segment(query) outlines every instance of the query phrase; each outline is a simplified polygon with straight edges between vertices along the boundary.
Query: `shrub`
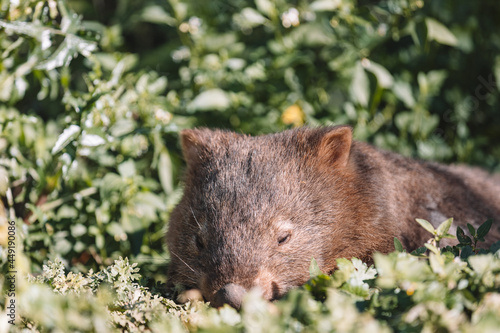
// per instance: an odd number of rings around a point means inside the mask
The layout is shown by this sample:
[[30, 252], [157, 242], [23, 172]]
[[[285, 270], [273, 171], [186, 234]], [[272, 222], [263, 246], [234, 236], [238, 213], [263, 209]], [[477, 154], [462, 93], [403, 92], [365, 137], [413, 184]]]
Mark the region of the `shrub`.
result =
[[[219, 309], [210, 308], [206, 303], [197, 301], [180, 306], [161, 296], [161, 284], [150, 290], [139, 283], [139, 269], [127, 259], [120, 258], [111, 265], [95, 273], [91, 271], [86, 274], [65, 272], [64, 264], [59, 260], [44, 265], [42, 274], [23, 283], [18, 300], [23, 320], [19, 330], [24, 326], [33, 330], [55, 330], [88, 332], [95, 331], [165, 331], [169, 332], [190, 331], [224, 332], [241, 331], [282, 331], [309, 332], [356, 331], [385, 332], [458, 331], [471, 332], [495, 330], [499, 327], [500, 277], [500, 241], [487, 250], [474, 249], [469, 254], [470, 241], [463, 231], [458, 231], [460, 242], [457, 246], [441, 249], [436, 246], [443, 237], [455, 238], [447, 233], [451, 225], [451, 218], [435, 230], [425, 221], [420, 222], [435, 235], [426, 245], [428, 252], [420, 251], [410, 254], [401, 249], [399, 242], [395, 239], [397, 251], [387, 255], [375, 254], [375, 267], [369, 267], [356, 258], [338, 260], [338, 268], [332, 276], [322, 275], [313, 259], [311, 266], [311, 279], [304, 287], [293, 290], [282, 300], [273, 303], [263, 300], [256, 289], [247, 294], [240, 313], [227, 305]], [[492, 223], [488, 222], [472, 232], [478, 240], [485, 236]]]
[[[8, 254], [5, 233], [7, 220], [16, 222], [17, 240], [26, 257], [17, 252], [26, 272], [41, 273], [44, 262], [60, 260], [77, 275], [109, 268], [121, 255], [139, 264], [143, 278], [142, 288], [155, 286], [155, 281], [164, 281], [168, 257], [163, 245], [164, 224], [182, 192], [179, 181], [182, 164], [176, 137], [179, 129], [196, 126], [225, 127], [254, 134], [271, 132], [294, 126], [342, 123], [354, 125], [356, 138], [411, 156], [435, 160], [466, 162], [499, 171], [500, 156], [498, 122], [500, 62], [500, 32], [497, 16], [500, 3], [407, 0], [275, 1], [264, 0], [210, 1], [85, 1], [25, 0], [0, 3], [0, 232], [0, 259], [3, 273], [7, 272]], [[99, 313], [95, 320], [61, 324], [37, 322], [46, 328], [96, 329], [107, 318], [101, 307], [109, 306], [107, 295], [94, 304], [94, 293], [88, 293], [89, 303], [77, 298], [52, 296], [45, 286], [35, 290], [62, 309], [81, 309], [74, 313]], [[208, 310], [209, 323], [223, 320], [212, 310]], [[308, 296], [292, 296], [305, 303]]]

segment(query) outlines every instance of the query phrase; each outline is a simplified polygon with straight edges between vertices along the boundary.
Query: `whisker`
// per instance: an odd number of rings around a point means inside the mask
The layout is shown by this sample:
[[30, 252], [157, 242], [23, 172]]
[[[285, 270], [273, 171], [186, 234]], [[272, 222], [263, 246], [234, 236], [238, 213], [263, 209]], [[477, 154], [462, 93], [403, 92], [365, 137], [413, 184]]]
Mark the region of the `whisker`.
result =
[[191, 206], [190, 209], [195, 220], [195, 221], [197, 224], [200, 230], [202, 229], [202, 228], [196, 217], [192, 208]]
[[213, 202], [212, 201], [210, 205], [213, 212], [215, 222], [216, 220], [217, 222], [217, 211]]
[[197, 281], [195, 277], [192, 276], [194, 275], [189, 275], [184, 273], [180, 271], [175, 272], [186, 279], [186, 280], [182, 282], [185, 283], [195, 285], [197, 285]]
[[188, 268], [196, 274], [198, 274], [198, 272], [191, 267], [178, 255], [172, 251], [170, 251], [170, 253], [177, 257], [181, 262], [185, 264]]

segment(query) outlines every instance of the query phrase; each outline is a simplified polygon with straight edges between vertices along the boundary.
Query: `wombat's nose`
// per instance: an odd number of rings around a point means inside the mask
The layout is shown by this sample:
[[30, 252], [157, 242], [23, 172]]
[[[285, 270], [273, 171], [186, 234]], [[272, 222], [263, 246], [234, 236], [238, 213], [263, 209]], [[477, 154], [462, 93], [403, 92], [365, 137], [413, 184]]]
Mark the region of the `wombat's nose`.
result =
[[238, 310], [241, 306], [243, 297], [246, 293], [246, 289], [241, 286], [236, 284], [230, 283], [221, 288], [215, 295], [214, 300], [212, 303], [212, 306], [217, 307], [223, 306], [223, 304], [228, 304], [234, 308]]

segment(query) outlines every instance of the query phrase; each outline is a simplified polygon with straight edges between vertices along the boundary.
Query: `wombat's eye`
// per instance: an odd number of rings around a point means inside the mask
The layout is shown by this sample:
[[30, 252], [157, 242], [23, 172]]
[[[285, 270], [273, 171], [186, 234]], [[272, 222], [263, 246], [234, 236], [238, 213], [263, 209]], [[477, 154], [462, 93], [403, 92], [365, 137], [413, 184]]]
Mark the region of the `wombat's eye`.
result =
[[281, 233], [278, 237], [278, 244], [279, 246], [283, 245], [289, 241], [291, 237], [291, 232], [289, 231], [288, 231]]
[[204, 249], [205, 246], [204, 245], [202, 238], [198, 235], [196, 235], [195, 238], [195, 243], [197, 247], [200, 251]]

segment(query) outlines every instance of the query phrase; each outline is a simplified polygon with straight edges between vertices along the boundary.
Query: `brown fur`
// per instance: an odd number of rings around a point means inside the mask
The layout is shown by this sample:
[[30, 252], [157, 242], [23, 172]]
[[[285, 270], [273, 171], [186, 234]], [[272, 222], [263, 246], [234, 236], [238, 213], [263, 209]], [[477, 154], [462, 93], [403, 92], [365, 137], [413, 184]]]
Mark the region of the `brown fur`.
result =
[[[396, 154], [379, 150], [367, 144], [353, 141], [350, 127], [340, 126], [313, 129], [303, 128], [270, 135], [253, 137], [226, 131], [202, 129], [181, 132], [182, 149], [188, 166], [185, 181], [185, 194], [172, 214], [166, 240], [172, 259], [168, 274], [170, 285], [179, 284], [200, 289], [204, 297], [216, 305], [226, 302], [238, 308], [245, 290], [258, 285], [267, 299], [279, 298], [292, 288], [308, 281], [310, 260], [314, 257], [324, 272], [333, 272], [338, 257], [357, 257], [369, 263], [375, 251], [386, 253], [394, 250], [392, 237], [398, 237], [409, 251], [421, 246], [431, 235], [415, 222], [415, 218], [428, 219], [435, 227], [449, 217], [454, 217], [456, 225], [472, 224], [476, 227], [488, 219], [500, 217], [500, 178], [490, 177], [485, 171], [459, 166], [448, 166], [406, 158]], [[500, 224], [495, 221], [486, 243], [490, 244], [500, 239]]]

